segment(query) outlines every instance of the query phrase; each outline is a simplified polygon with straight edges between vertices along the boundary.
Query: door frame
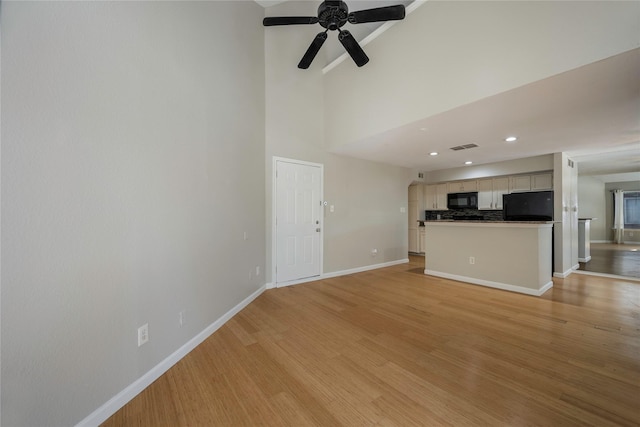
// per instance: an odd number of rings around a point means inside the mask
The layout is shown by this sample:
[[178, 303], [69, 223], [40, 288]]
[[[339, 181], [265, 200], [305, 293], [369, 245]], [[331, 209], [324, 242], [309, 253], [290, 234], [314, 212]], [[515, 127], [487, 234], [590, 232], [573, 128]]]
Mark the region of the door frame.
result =
[[[271, 242], [272, 250], [272, 264], [271, 268], [272, 278], [272, 287], [279, 287], [292, 285], [317, 280], [323, 276], [323, 251], [324, 231], [325, 225], [324, 221], [325, 217], [324, 212], [324, 164], [293, 159], [275, 156], [272, 159], [272, 222]], [[276, 225], [277, 203], [277, 184], [276, 180], [277, 162], [284, 162], [307, 166], [319, 167], [320, 171], [320, 198], [319, 203], [321, 203], [320, 211], [319, 256], [319, 275], [300, 279], [295, 279], [284, 282], [278, 282], [277, 273], [277, 229]]]

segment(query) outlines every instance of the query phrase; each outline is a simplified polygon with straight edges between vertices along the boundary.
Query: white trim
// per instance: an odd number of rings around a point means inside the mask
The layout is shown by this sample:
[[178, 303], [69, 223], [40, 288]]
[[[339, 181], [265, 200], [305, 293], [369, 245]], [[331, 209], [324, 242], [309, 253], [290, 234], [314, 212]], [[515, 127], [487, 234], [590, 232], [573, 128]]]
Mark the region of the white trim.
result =
[[624, 280], [635, 281], [640, 282], [640, 278], [628, 276], [623, 276], [611, 274], [595, 272], [582, 270], [576, 270], [575, 273], [594, 276], [610, 278], [620, 280]]
[[591, 256], [589, 256], [585, 258], [580, 258], [579, 256], [578, 260], [580, 262], [589, 262], [591, 260]]
[[383, 268], [401, 264], [408, 263], [410, 259], [407, 258], [403, 259], [382, 263], [354, 268], [352, 269], [338, 271], [325, 274], [322, 278], [329, 278], [363, 272], [380, 268]]
[[399, 260], [393, 261], [371, 265], [359, 267], [351, 269], [327, 273], [320, 276], [316, 276], [302, 279], [299, 279], [281, 283], [278, 283], [278, 287], [288, 286], [331, 278], [378, 269], [406, 263], [408, 263], [410, 259], [401, 259]]
[[[281, 157], [273, 156], [272, 161], [272, 218], [271, 247], [272, 245], [271, 256], [272, 265], [271, 274], [272, 281], [271, 288], [279, 287], [277, 280], [277, 245], [276, 226], [277, 206], [276, 181], [277, 163], [278, 161], [316, 167], [320, 167], [320, 201], [324, 200], [324, 165], [322, 164]], [[320, 272], [318, 276], [313, 276], [313, 280], [317, 280], [322, 276], [323, 268], [323, 263], [324, 221], [324, 208], [321, 206], [320, 213], [321, 222], [320, 225], [319, 248], [319, 254], [320, 258], [319, 263]]]
[[553, 282], [550, 281], [537, 290], [520, 286], [485, 280], [441, 272], [425, 269], [425, 274], [458, 281], [470, 283], [493, 288], [515, 292], [535, 296], [540, 296], [549, 289], [553, 287]]
[[[402, 21], [387, 21], [364, 38], [359, 43], [361, 47], [365, 46], [397, 23]], [[350, 57], [346, 52], [327, 65], [322, 69], [322, 73], [325, 74]], [[427, 1], [428, 0], [415, 0], [405, 8], [405, 17], [410, 14]]]
[[565, 278], [569, 276], [569, 275], [573, 273], [574, 269], [570, 269], [562, 273], [558, 272], [554, 272], [553, 275], [553, 277], [560, 278], [564, 279]]
[[226, 323], [230, 319], [249, 304], [256, 298], [265, 291], [266, 287], [264, 285], [242, 301], [169, 356], [101, 406], [76, 425], [76, 427], [93, 426], [97, 426], [105, 421], [166, 372], [174, 365]]
[[305, 283], [321, 280], [324, 278], [321, 274], [320, 276], [313, 276], [305, 278], [296, 279], [288, 281], [277, 283], [276, 287], [278, 288], [290, 286]]

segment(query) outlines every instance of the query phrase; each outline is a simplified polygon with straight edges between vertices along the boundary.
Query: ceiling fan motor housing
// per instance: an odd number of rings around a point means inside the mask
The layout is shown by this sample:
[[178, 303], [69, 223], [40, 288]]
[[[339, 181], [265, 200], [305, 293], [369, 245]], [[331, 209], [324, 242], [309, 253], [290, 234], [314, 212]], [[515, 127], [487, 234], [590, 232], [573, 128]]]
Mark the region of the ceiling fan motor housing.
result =
[[329, 30], [336, 30], [344, 25], [348, 20], [348, 7], [344, 1], [323, 1], [318, 8], [318, 16], [320, 25]]

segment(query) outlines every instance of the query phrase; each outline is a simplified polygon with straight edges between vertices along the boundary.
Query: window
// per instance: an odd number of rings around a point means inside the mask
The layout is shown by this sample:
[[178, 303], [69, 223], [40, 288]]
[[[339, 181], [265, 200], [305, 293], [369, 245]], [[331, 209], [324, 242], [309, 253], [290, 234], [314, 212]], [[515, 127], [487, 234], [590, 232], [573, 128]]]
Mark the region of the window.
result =
[[640, 229], [640, 191], [625, 191], [624, 194], [623, 204], [624, 218], [624, 229]]

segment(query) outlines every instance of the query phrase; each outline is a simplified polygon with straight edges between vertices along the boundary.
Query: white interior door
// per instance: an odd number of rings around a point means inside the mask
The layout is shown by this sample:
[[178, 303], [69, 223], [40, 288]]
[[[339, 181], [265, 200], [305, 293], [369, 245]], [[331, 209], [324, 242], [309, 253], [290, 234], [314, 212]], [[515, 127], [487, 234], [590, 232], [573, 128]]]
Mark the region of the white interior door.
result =
[[276, 178], [276, 206], [275, 210], [276, 260], [275, 282], [280, 287], [287, 282], [320, 275], [321, 255], [321, 186], [322, 168], [318, 165], [303, 164], [290, 161], [276, 160], [275, 164]]

